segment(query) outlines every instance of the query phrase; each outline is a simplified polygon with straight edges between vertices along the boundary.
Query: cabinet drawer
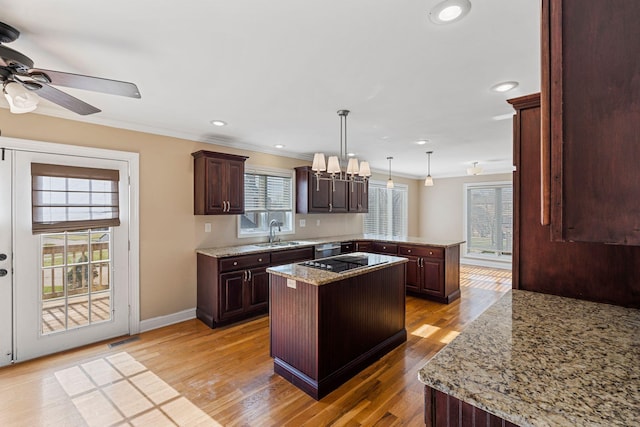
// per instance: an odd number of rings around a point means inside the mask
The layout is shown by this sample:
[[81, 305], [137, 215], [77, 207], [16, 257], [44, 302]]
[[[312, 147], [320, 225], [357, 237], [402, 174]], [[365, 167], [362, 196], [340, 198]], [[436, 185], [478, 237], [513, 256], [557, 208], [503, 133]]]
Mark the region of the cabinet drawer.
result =
[[399, 245], [390, 243], [374, 242], [373, 245], [373, 251], [377, 253], [382, 253], [396, 255], [398, 250], [398, 246]]
[[230, 271], [248, 268], [260, 267], [261, 266], [266, 266], [270, 264], [270, 253], [259, 253], [257, 254], [253, 254], [234, 257], [224, 258], [220, 260], [220, 272]]
[[271, 265], [274, 266], [283, 264], [294, 263], [300, 261], [308, 260], [313, 259], [313, 247], [306, 247], [308, 248], [303, 248], [288, 250], [275, 251], [271, 253]]
[[444, 258], [444, 249], [424, 246], [398, 246], [398, 255], [403, 256], [413, 256], [435, 258]]

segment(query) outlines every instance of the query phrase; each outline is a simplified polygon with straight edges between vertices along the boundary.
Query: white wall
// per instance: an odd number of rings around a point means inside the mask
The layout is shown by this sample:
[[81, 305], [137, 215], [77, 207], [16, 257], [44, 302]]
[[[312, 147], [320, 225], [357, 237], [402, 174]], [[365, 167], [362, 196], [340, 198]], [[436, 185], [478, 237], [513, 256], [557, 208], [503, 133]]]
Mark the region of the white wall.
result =
[[[418, 224], [419, 234], [421, 238], [437, 240], [447, 240], [456, 239], [465, 240], [464, 223], [464, 184], [471, 183], [506, 181], [512, 181], [512, 173], [501, 174], [483, 175], [435, 179], [433, 188], [421, 186], [419, 198], [420, 204]], [[461, 258], [466, 251], [465, 244], [461, 248]], [[477, 263], [480, 264], [489, 265], [489, 263]], [[468, 259], [463, 261], [470, 262]]]

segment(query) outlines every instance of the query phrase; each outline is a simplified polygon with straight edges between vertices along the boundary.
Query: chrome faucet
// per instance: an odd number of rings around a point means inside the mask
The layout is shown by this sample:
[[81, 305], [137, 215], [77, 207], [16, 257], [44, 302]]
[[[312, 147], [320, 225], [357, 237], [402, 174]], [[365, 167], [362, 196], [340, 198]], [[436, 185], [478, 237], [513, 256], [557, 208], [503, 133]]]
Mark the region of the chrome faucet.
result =
[[281, 231], [281, 227], [283, 223], [274, 219], [270, 221], [269, 226], [269, 243], [273, 243], [275, 235], [274, 230], [273, 231], [274, 226], [278, 227], [278, 231]]

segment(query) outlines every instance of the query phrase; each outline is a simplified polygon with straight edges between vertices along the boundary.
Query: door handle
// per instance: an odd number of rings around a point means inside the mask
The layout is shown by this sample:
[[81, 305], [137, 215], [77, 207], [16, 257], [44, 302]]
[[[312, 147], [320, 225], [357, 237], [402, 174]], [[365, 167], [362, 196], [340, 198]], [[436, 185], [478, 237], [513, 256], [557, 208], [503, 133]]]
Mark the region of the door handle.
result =
[[0, 277], [3, 277], [7, 275], [8, 273], [9, 272], [5, 269], [0, 269]]

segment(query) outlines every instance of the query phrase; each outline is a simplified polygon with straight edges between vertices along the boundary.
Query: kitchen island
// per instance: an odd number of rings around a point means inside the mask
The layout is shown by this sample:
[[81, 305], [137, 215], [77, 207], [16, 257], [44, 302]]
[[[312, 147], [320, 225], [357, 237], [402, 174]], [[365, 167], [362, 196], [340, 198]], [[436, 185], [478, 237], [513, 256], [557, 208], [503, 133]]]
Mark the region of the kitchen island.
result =
[[[407, 260], [399, 257], [358, 252], [314, 261], [327, 267], [331, 260], [334, 271], [314, 267], [309, 263], [299, 263], [267, 268], [270, 278], [270, 329], [271, 355], [274, 359], [274, 371], [315, 399], [320, 399], [338, 387], [362, 369], [406, 340], [405, 317], [405, 268]], [[354, 266], [337, 273], [339, 263]]]
[[425, 384], [425, 421], [428, 426], [516, 425], [521, 426], [623, 426], [640, 425], [640, 310], [513, 289], [481, 315], [454, 340], [429, 361], [419, 372], [419, 380]]

